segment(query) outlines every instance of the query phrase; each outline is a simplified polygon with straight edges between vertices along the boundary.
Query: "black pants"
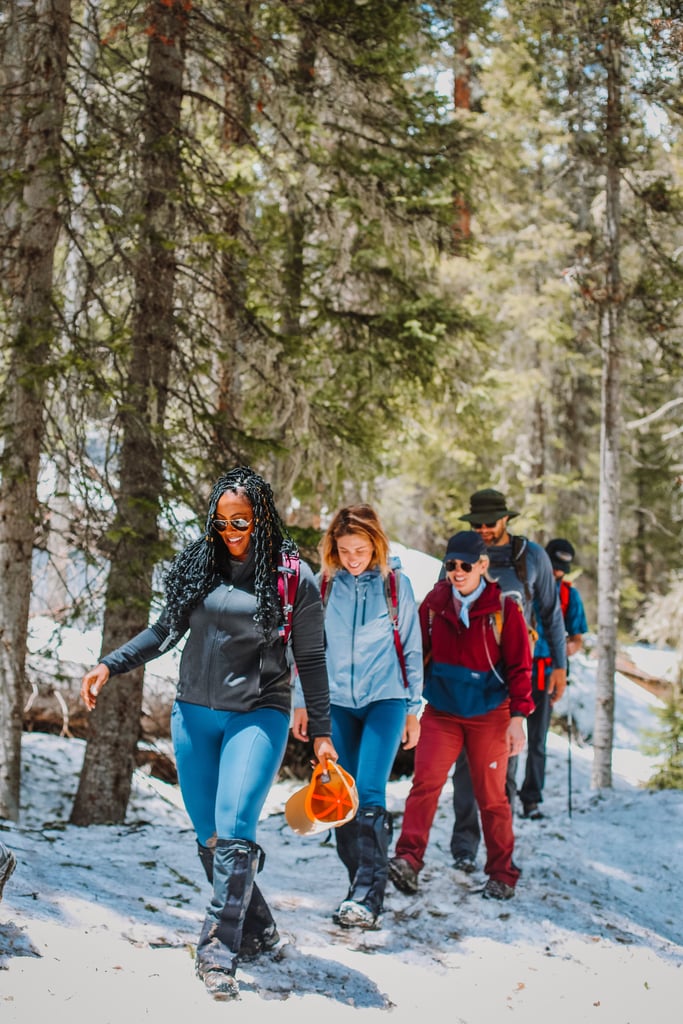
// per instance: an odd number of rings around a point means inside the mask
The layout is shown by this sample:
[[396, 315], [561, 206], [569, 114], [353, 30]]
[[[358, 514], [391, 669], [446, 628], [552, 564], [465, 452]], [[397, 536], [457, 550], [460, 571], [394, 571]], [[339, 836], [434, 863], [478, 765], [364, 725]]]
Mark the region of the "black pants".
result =
[[[526, 719], [528, 744], [524, 780], [519, 792], [523, 804], [541, 803], [545, 777], [547, 736], [552, 714], [552, 707], [547, 686], [540, 690], [535, 684], [533, 688], [534, 712]], [[547, 675], [544, 680], [547, 684]]]

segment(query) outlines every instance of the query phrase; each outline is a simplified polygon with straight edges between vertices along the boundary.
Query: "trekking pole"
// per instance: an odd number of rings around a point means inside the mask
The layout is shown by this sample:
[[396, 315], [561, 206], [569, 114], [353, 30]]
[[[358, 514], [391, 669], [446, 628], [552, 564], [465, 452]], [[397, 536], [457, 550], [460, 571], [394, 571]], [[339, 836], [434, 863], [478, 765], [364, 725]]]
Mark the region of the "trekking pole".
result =
[[569, 698], [570, 694], [569, 681], [567, 681], [567, 712], [568, 734], [567, 759], [568, 800], [568, 817], [572, 818], [572, 760], [571, 751], [572, 729], [572, 719], [571, 706]]

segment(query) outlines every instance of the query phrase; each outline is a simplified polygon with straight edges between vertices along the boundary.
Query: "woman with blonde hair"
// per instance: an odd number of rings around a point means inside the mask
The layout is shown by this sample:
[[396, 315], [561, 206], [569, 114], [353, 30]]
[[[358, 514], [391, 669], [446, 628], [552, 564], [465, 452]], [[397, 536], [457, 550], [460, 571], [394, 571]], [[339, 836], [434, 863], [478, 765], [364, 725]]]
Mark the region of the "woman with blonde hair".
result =
[[[338, 854], [348, 872], [351, 887], [332, 918], [343, 927], [378, 928], [387, 879], [388, 853], [392, 836], [392, 819], [386, 808], [386, 786], [400, 744], [406, 750], [414, 747], [419, 737], [422, 682], [422, 648], [418, 612], [410, 580], [400, 571], [400, 560], [390, 557], [390, 543], [375, 510], [365, 503], [343, 507], [334, 516], [322, 540], [320, 585], [325, 611], [326, 656], [330, 691], [333, 742], [342, 766], [354, 776], [359, 793], [359, 810], [354, 820], [335, 830]], [[293, 734], [300, 740], [308, 739], [306, 709], [294, 707]]]
[[514, 840], [511, 809], [505, 791], [508, 758], [520, 754], [525, 745], [524, 720], [534, 709], [531, 691], [531, 653], [524, 615], [513, 597], [504, 597], [497, 583], [487, 577], [489, 560], [485, 543], [475, 531], [463, 531], [450, 538], [444, 558], [446, 578], [438, 582], [422, 602], [419, 612], [424, 650], [428, 660], [424, 692], [425, 702], [421, 736], [416, 751], [412, 786], [406, 802], [401, 832], [388, 872], [393, 883], [401, 892], [416, 894], [439, 797], [451, 768], [465, 748], [487, 848], [485, 899], [511, 899], [520, 873], [513, 860]]

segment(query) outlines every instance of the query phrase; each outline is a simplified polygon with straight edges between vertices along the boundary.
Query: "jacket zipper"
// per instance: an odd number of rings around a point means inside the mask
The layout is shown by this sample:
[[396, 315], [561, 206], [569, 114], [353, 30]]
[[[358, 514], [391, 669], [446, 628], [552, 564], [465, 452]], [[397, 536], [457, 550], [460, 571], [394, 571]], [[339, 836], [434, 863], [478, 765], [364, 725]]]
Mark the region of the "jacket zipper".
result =
[[351, 660], [350, 683], [351, 695], [352, 701], [355, 706], [355, 695], [354, 691], [355, 685], [355, 640], [358, 605], [358, 578], [354, 576], [354, 609], [352, 627], [352, 641]]

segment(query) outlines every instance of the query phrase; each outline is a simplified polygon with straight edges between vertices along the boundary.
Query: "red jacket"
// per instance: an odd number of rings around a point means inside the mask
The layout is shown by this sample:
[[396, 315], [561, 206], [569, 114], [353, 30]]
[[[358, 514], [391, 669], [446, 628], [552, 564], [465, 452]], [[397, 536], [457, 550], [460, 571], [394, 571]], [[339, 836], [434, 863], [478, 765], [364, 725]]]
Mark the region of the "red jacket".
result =
[[455, 607], [452, 588], [448, 579], [438, 582], [422, 602], [419, 612], [425, 658], [431, 657], [434, 663], [459, 666], [485, 673], [490, 672], [493, 665], [504, 679], [509, 693], [511, 715], [527, 717], [534, 709], [531, 685], [532, 657], [526, 623], [518, 605], [513, 598], [505, 598], [500, 647], [496, 640], [495, 613], [501, 609], [501, 592], [497, 583], [487, 581], [485, 589], [469, 609], [470, 626], [466, 627], [459, 618]]

